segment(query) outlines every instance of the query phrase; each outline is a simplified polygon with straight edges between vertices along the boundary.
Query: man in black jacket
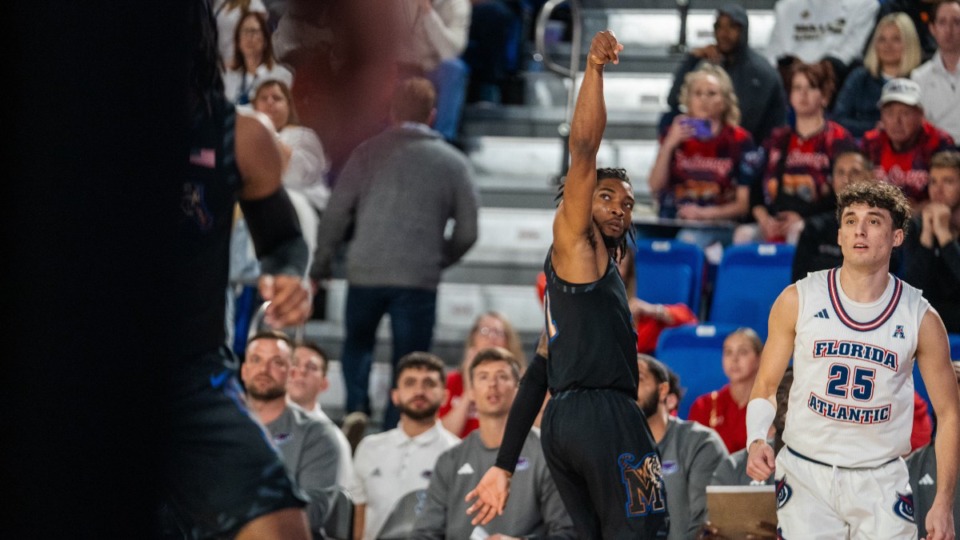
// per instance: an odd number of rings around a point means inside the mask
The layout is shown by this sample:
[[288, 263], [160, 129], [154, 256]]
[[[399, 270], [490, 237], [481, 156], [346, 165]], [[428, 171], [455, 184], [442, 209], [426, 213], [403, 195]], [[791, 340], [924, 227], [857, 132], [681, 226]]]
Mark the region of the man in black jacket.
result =
[[742, 127], [749, 131], [758, 145], [769, 135], [773, 128], [784, 124], [786, 117], [786, 98], [777, 72], [763, 56], [748, 46], [749, 23], [746, 11], [742, 6], [732, 3], [723, 6], [718, 10], [714, 30], [716, 44], [696, 49], [685, 55], [677, 69], [668, 99], [670, 110], [663, 115], [660, 122], [661, 131], [665, 131], [679, 111], [679, 93], [686, 74], [694, 70], [704, 61], [719, 65], [730, 75], [740, 106]]

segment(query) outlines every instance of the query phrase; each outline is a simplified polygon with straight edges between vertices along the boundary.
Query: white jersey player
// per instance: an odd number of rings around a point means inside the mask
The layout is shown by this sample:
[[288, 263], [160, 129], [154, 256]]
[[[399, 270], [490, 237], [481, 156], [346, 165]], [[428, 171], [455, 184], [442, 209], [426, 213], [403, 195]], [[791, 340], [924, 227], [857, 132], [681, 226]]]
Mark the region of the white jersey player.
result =
[[[917, 538], [906, 466], [900, 457], [909, 451], [913, 409], [912, 365], [916, 357], [939, 421], [936, 448], [939, 475], [950, 480], [940, 486], [926, 522], [929, 539], [954, 539], [953, 509], [960, 445], [960, 402], [949, 357], [948, 337], [939, 316], [916, 290], [888, 273], [891, 250], [902, 243], [909, 212], [908, 202], [896, 187], [878, 183], [857, 183], [848, 187], [838, 195], [839, 243], [844, 258], [841, 268], [814, 273], [783, 291], [771, 309], [768, 338], [747, 412], [749, 451], [747, 472], [752, 478], [764, 481], [775, 468], [780, 536], [786, 538]], [[792, 356], [794, 373], [784, 435], [785, 448], [775, 457], [765, 438], [776, 412], [775, 391]]]

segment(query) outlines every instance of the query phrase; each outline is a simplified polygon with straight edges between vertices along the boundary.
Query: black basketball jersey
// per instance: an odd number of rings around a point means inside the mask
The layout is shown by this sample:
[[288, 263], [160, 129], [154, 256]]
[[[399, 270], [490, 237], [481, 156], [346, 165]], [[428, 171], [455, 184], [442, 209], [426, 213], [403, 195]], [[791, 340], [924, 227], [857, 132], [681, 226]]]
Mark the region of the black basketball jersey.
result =
[[180, 302], [177, 324], [181, 325], [177, 350], [180, 356], [191, 356], [215, 350], [225, 343], [225, 309], [229, 267], [229, 248], [234, 209], [240, 186], [240, 178], [235, 159], [235, 108], [223, 99], [211, 99], [209, 109], [201, 105], [192, 123], [189, 162], [186, 177], [183, 182], [180, 204], [178, 237], [176, 246], [178, 261], [176, 267]]
[[638, 376], [636, 334], [629, 309], [625, 287], [614, 260], [610, 259], [606, 273], [597, 281], [585, 284], [570, 284], [557, 276], [551, 262], [551, 248], [544, 265], [547, 282], [544, 304], [549, 348], [549, 360], [547, 364], [548, 383], [553, 392], [579, 388], [606, 388], [624, 391], [635, 398], [637, 394]]

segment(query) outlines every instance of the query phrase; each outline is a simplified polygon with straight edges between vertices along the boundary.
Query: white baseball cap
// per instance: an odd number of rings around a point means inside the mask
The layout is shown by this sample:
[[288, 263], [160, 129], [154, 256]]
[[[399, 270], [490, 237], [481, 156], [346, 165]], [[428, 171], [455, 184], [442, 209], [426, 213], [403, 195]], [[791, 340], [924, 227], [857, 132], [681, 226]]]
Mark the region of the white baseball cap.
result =
[[920, 106], [920, 96], [921, 90], [919, 84], [907, 78], [896, 78], [885, 83], [882, 89], [881, 97], [877, 104], [878, 108], [890, 102], [897, 102], [912, 106]]

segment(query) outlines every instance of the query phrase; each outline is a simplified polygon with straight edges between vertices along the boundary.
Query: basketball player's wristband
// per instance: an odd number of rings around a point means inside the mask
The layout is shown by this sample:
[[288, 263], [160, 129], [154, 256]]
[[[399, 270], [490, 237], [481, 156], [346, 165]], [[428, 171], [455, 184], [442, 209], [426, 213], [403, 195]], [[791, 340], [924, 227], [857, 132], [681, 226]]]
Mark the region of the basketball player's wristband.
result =
[[262, 273], [271, 275], [284, 274], [300, 276], [304, 274], [309, 256], [308, 249], [302, 235], [296, 212], [284, 188], [280, 188], [272, 194], [258, 200], [240, 200], [240, 207], [248, 224], [250, 232], [261, 267]]
[[748, 402], [746, 418], [747, 438], [748, 449], [751, 443], [758, 439], [766, 441], [768, 436], [769, 430], [776, 416], [776, 409], [768, 399], [760, 398], [754, 398]]
[[512, 474], [515, 468], [528, 434], [541, 408], [548, 389], [546, 369], [546, 359], [538, 353], [531, 362], [521, 381], [518, 393], [509, 413], [503, 439], [494, 465]]

